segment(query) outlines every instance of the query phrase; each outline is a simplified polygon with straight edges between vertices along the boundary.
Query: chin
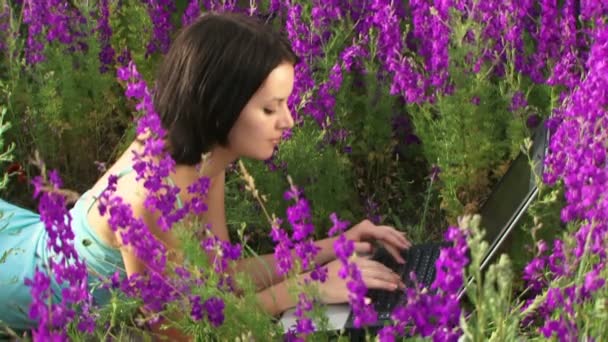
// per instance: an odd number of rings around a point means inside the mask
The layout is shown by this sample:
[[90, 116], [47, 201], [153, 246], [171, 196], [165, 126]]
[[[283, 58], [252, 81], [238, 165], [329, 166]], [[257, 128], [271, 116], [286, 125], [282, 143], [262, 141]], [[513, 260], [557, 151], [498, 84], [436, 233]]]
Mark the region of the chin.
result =
[[264, 161], [270, 159], [273, 155], [274, 151], [272, 150], [267, 153], [261, 153], [249, 154], [247, 157], [251, 159], [262, 161]]
[[258, 159], [264, 161], [269, 159], [273, 156], [274, 152], [273, 154], [274, 151], [271, 151], [271, 152], [265, 155], [262, 158]]

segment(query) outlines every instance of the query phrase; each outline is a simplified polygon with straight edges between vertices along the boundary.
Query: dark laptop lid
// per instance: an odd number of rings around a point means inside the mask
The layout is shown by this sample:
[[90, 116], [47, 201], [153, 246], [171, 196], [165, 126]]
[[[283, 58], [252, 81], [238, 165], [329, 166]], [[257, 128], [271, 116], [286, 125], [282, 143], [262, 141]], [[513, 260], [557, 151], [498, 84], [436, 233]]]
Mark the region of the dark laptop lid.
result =
[[[543, 164], [549, 141], [549, 133], [543, 122], [534, 134], [532, 147], [530, 151], [530, 158], [521, 152], [511, 164], [508, 170], [496, 185], [491, 194], [480, 210], [481, 220], [481, 227], [487, 232], [484, 238], [489, 244], [489, 248], [480, 266], [483, 273], [487, 267], [494, 262], [499, 255], [508, 251], [517, 237], [514, 231], [526, 211], [538, 194], [538, 189], [535, 176], [541, 176], [543, 171]], [[462, 299], [466, 291], [466, 287], [474, 280], [471, 275], [458, 294], [458, 298]], [[534, 165], [535, 173], [531, 172]]]
[[480, 210], [481, 220], [481, 226], [486, 232], [485, 239], [490, 246], [482, 264], [482, 270], [490, 263], [499, 249], [512, 238], [512, 231], [537, 195], [536, 176], [542, 175], [544, 159], [548, 144], [548, 133], [543, 123], [534, 134], [532, 147], [530, 151], [530, 157], [535, 168], [533, 172], [527, 155], [521, 152], [511, 164], [508, 170], [496, 185], [491, 194]]

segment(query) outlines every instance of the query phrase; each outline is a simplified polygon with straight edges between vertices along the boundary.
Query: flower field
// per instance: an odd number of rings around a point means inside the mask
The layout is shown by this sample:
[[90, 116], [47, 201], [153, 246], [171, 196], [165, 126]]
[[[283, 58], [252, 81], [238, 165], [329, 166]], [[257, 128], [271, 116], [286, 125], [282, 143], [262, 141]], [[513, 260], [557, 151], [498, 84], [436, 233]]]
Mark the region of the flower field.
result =
[[[0, 0], [0, 136], [1, 198], [39, 213], [49, 237], [47, 249], [57, 255], [25, 283], [33, 299], [27, 315], [38, 324], [23, 332], [0, 322], [0, 338], [46, 341], [151, 339], [157, 337], [149, 328], [152, 323], [181, 330], [197, 341], [348, 340], [347, 332], [322, 332], [327, 322], [316, 284], [326, 281], [328, 268], [315, 262], [315, 239], [335, 237], [334, 251], [342, 266], [338, 275], [347, 281], [355, 325], [363, 327], [378, 320], [373, 305], [365, 301], [368, 291], [354, 260], [354, 243], [343, 233], [353, 223], [366, 218], [375, 223], [397, 227], [414, 243], [448, 240], [436, 263], [436, 277], [429, 290], [415, 287], [404, 290], [407, 301], [392, 313], [392, 324], [368, 333], [368, 340], [499, 341], [531, 340], [598, 341], [608, 340], [607, 271], [608, 229], [608, 2], [597, 0], [325, 0], [216, 1], [212, 0], [86, 0]], [[193, 199], [176, 208], [179, 189], [163, 181], [177, 165], [164, 149], [166, 132], [153, 105], [155, 73], [177, 33], [206, 12], [244, 12], [285, 33], [297, 57], [294, 90], [288, 101], [295, 123], [268, 161], [239, 160], [226, 172], [225, 212], [232, 242], [219, 240], [195, 217], [208, 210], [205, 200], [211, 181], [203, 176], [187, 189]], [[143, 153], [134, 155], [133, 168], [150, 193], [145, 206], [158, 213], [158, 227], [178, 235], [186, 262], [179, 264], [114, 191], [118, 177], [110, 177], [108, 188], [99, 196], [100, 214], [147, 265], [150, 272], [128, 276], [118, 268], [112, 277], [99, 277], [89, 272], [76, 247], [71, 226], [70, 208], [138, 134], [147, 134]], [[538, 196], [522, 218], [517, 245], [481, 274], [481, 262], [488, 248], [477, 213], [519, 152], [529, 153], [533, 133], [544, 126], [551, 134], [542, 174], [537, 175]], [[238, 259], [273, 252], [281, 276], [293, 279], [291, 293], [297, 301], [297, 324], [284, 333], [274, 317], [259, 309], [253, 282], [243, 274], [227, 272]], [[100, 304], [87, 288], [92, 285], [108, 290], [110, 304]], [[14, 251], [0, 251], [0, 274]], [[474, 277], [462, 302], [457, 294], [469, 277]], [[302, 270], [312, 270], [305, 282], [294, 281]], [[52, 293], [56, 285], [61, 289], [59, 299]]]

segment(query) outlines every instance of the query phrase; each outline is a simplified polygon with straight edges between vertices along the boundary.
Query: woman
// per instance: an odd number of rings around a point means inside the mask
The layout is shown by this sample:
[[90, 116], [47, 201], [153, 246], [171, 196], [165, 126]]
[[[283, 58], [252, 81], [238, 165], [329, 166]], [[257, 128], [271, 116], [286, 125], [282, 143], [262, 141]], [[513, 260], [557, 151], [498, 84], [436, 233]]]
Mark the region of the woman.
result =
[[[294, 85], [294, 65], [297, 61], [288, 41], [268, 26], [242, 14], [206, 14], [178, 34], [159, 71], [156, 84], [154, 104], [167, 132], [167, 148], [177, 165], [168, 180], [180, 188], [180, 202], [185, 203], [191, 195], [185, 189], [200, 177], [198, 165], [211, 180], [207, 198], [208, 211], [202, 217], [217, 237], [228, 240], [224, 203], [225, 171], [228, 165], [240, 157], [264, 160], [269, 158], [286, 130], [295, 124], [286, 102]], [[71, 211], [77, 251], [95, 273], [108, 276], [123, 268], [127, 275], [144, 272], [145, 266], [130, 249], [123, 246], [120, 235], [110, 229], [107, 216], [99, 215], [97, 198], [105, 189], [110, 175], [119, 175], [115, 194], [131, 206], [134, 214], [144, 220], [153, 234], [171, 249], [180, 250], [177, 238], [170, 232], [162, 232], [156, 224], [155, 215], [143, 206], [147, 191], [132, 170], [134, 152], [141, 152], [143, 147], [140, 139], [136, 139], [90, 190], [81, 197]], [[0, 266], [0, 282], [4, 283], [0, 296], [0, 306], [13, 308], [0, 311], [0, 319], [15, 329], [30, 329], [34, 323], [28, 319], [29, 289], [23, 285], [23, 278], [32, 277], [35, 266], [50, 255], [45, 248], [48, 237], [37, 215], [3, 202], [0, 207], [5, 213], [3, 223], [8, 226], [0, 234], [0, 251], [11, 251]], [[275, 315], [295, 305], [287, 290], [286, 282], [276, 273], [256, 272], [264, 264], [275, 270], [275, 260], [271, 254], [260, 258], [239, 260], [237, 269], [250, 274], [259, 288], [259, 301], [266, 311]], [[411, 245], [400, 233], [391, 227], [374, 225], [367, 220], [346, 231], [346, 237], [355, 241], [357, 252], [370, 252], [371, 246], [368, 240], [381, 240], [400, 262], [399, 250]], [[329, 304], [348, 301], [345, 281], [336, 275], [341, 263], [334, 261], [333, 238], [315, 242], [321, 248], [314, 262], [329, 265], [329, 279], [319, 286], [323, 301]], [[382, 265], [362, 257], [357, 261], [367, 287], [394, 290], [401, 284], [398, 276]], [[101, 291], [93, 291], [96, 301], [101, 304], [107, 299]], [[179, 332], [163, 331], [177, 338]], [[5, 288], [4, 281], [15, 280]], [[90, 241], [85, 248], [80, 241]], [[203, 153], [210, 157], [201, 160]]]

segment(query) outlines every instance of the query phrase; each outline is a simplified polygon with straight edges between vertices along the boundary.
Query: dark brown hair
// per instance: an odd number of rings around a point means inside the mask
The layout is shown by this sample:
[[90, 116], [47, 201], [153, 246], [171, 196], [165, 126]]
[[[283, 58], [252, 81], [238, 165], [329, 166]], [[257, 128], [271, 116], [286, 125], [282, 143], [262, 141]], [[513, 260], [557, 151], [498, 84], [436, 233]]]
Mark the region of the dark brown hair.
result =
[[226, 147], [229, 132], [244, 107], [273, 69], [283, 62], [296, 64], [298, 59], [286, 37], [258, 19], [235, 13], [206, 13], [179, 33], [161, 64], [157, 77], [154, 95], [154, 106], [168, 132], [168, 149], [177, 164], [193, 165], [199, 162], [202, 154], [208, 152], [216, 143]]

